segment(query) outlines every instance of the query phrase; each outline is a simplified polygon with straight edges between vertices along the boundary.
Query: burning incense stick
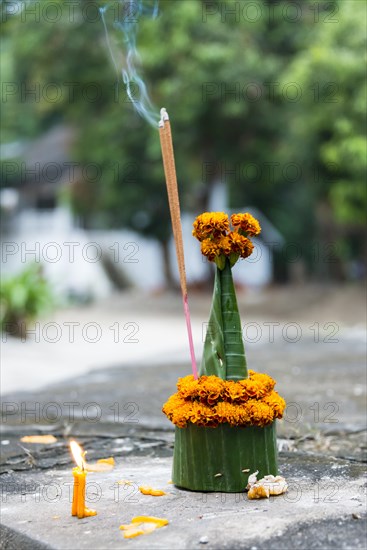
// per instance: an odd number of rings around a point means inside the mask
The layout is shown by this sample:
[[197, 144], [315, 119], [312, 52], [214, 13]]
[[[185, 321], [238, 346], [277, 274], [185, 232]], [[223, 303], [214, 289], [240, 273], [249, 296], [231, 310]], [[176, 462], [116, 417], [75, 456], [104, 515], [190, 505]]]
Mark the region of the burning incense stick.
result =
[[170, 123], [168, 114], [163, 107], [161, 110], [161, 119], [159, 123], [159, 129], [164, 168], [170, 211], [178, 265], [182, 295], [188, 335], [193, 375], [196, 380], [198, 375], [194, 350], [190, 315], [188, 301], [186, 277], [182, 231], [180, 212], [180, 207], [175, 164], [172, 137]]

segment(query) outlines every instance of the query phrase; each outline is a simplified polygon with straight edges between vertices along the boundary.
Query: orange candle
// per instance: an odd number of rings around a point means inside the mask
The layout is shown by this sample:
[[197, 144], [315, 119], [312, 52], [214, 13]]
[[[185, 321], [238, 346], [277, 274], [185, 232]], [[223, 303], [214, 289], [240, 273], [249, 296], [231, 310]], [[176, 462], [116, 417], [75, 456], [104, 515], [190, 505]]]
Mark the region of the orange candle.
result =
[[80, 519], [84, 517], [93, 516], [98, 513], [94, 510], [90, 509], [85, 506], [86, 477], [87, 473], [85, 466], [84, 453], [82, 449], [75, 441], [71, 441], [70, 444], [71, 451], [75, 461], [77, 463], [77, 467], [73, 468], [72, 472], [74, 479], [72, 510], [71, 512], [72, 516], [76, 516]]

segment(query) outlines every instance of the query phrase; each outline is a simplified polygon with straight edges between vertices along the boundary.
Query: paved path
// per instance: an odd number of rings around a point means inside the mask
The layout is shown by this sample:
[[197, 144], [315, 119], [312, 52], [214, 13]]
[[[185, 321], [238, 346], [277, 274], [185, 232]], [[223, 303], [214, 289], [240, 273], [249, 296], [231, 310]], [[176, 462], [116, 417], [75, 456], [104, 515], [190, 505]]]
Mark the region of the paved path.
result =
[[[42, 320], [29, 327], [30, 333], [26, 342], [4, 335], [1, 350], [1, 394], [19, 390], [33, 390], [89, 371], [114, 366], [167, 364], [187, 361], [189, 357], [186, 330], [180, 295], [175, 294], [151, 295], [129, 292], [84, 308], [71, 308], [57, 311], [53, 316]], [[362, 345], [365, 338], [366, 312], [363, 288], [356, 287], [334, 289], [318, 287], [294, 288], [286, 287], [261, 293], [239, 293], [238, 297], [243, 325], [243, 333], [249, 356], [256, 362], [258, 350], [264, 349], [271, 353], [274, 346], [288, 345], [301, 358], [304, 347], [309, 345], [321, 357], [329, 355], [330, 350], [347, 349]], [[196, 355], [200, 359], [210, 309], [210, 295], [192, 292], [190, 298]]]

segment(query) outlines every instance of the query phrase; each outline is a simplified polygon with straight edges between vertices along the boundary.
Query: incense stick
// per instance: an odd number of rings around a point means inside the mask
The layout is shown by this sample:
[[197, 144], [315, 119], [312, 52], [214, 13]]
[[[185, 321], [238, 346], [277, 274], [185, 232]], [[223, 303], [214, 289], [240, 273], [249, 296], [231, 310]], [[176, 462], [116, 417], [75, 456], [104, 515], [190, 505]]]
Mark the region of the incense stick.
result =
[[192, 367], [192, 371], [195, 379], [197, 379], [198, 375], [193, 342], [190, 313], [189, 310], [187, 288], [182, 230], [179, 198], [175, 165], [171, 128], [168, 113], [163, 107], [161, 110], [161, 119], [159, 123], [159, 130], [164, 168], [168, 197], [171, 219], [176, 251], [183, 302], [188, 336]]

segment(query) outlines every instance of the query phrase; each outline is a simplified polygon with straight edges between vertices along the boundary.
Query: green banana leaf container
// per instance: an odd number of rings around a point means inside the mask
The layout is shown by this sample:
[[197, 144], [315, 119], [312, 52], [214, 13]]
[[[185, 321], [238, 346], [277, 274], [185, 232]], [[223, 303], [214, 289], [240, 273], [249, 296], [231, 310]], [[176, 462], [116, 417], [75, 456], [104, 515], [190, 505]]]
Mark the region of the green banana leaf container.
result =
[[223, 492], [243, 492], [246, 487], [249, 475], [258, 470], [259, 479], [269, 474], [278, 475], [276, 434], [275, 421], [271, 425], [264, 427], [233, 427], [227, 424], [222, 424], [215, 428], [197, 426], [191, 423], [185, 428], [176, 428], [172, 480], [176, 486], [194, 491]]

